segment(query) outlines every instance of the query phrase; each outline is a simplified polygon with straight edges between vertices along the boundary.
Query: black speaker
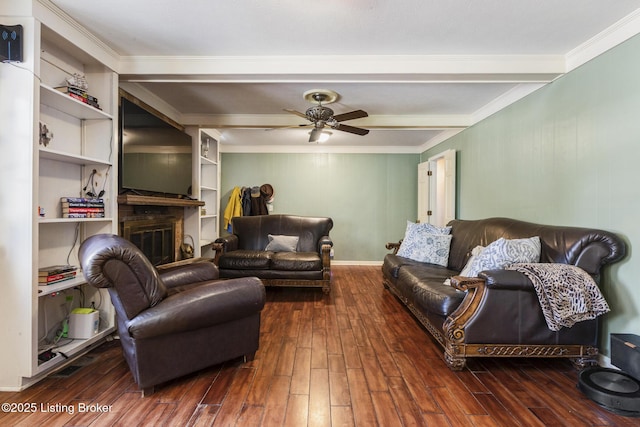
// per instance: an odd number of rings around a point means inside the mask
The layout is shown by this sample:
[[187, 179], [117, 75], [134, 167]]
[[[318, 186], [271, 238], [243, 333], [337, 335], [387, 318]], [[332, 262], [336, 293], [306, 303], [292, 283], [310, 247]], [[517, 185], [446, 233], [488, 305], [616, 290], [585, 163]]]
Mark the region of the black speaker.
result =
[[0, 60], [3, 62], [23, 62], [23, 56], [22, 47], [23, 39], [23, 29], [22, 25], [8, 26], [0, 25]]

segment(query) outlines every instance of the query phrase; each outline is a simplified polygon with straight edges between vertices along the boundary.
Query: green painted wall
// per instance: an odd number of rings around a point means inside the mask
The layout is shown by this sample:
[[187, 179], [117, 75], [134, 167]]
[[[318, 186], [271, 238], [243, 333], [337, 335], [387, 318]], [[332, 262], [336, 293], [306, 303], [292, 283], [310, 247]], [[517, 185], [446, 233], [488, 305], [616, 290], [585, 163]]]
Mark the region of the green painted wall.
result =
[[221, 160], [221, 209], [225, 208], [234, 186], [254, 186], [269, 183], [274, 187], [275, 197], [272, 214], [292, 214], [310, 216], [330, 216], [335, 223], [331, 234], [334, 243], [335, 261], [381, 262], [387, 251], [383, 246], [390, 241], [397, 241], [403, 237], [407, 219], [416, 220], [417, 166], [420, 156], [416, 154], [267, 154], [223, 153]]
[[603, 353], [609, 354], [609, 333], [640, 333], [640, 293], [637, 282], [640, 272], [640, 260], [633, 249], [640, 246], [640, 228], [635, 214], [640, 211], [640, 82], [640, 37], [636, 36], [521, 100], [422, 154], [425, 159], [445, 149], [453, 148], [457, 150], [458, 217], [465, 219], [504, 216], [548, 224], [583, 226], [605, 229], [619, 234], [628, 244], [628, 257], [607, 270], [604, 279], [604, 293], [612, 311], [604, 317], [602, 340]]

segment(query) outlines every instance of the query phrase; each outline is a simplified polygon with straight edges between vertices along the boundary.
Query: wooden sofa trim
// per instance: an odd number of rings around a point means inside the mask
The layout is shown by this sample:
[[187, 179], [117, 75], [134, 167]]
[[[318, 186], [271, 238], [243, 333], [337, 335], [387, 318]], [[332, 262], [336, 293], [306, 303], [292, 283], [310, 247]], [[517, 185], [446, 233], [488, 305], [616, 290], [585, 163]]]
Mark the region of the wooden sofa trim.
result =
[[596, 363], [596, 358], [599, 352], [596, 347], [579, 345], [529, 345], [507, 344], [493, 344], [489, 343], [471, 344], [465, 343], [465, 327], [473, 317], [486, 295], [486, 284], [484, 279], [455, 276], [451, 278], [451, 285], [467, 294], [460, 306], [447, 318], [443, 325], [444, 341], [443, 345], [445, 350], [444, 356], [446, 364], [453, 370], [460, 370], [464, 368], [467, 357], [559, 357], [570, 358], [575, 366], [580, 369]]

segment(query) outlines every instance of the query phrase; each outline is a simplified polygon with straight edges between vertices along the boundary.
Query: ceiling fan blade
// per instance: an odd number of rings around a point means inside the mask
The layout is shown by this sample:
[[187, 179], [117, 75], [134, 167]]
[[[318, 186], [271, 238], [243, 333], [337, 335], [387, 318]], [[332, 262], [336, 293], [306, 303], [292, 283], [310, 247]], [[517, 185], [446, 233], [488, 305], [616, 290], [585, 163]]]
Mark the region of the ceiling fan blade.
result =
[[306, 119], [308, 120], [307, 115], [303, 113], [295, 110], [289, 109], [284, 109], [284, 111], [291, 113]]
[[322, 130], [323, 129], [315, 127], [310, 133], [309, 143], [310, 142], [317, 142], [322, 132]]
[[339, 123], [332, 127], [334, 129], [351, 133], [363, 136], [368, 134], [370, 130], [351, 126], [344, 124]]
[[314, 125], [313, 123], [310, 123], [306, 124], [302, 124], [286, 126], [280, 126], [268, 128], [266, 128], [263, 130], [269, 131], [283, 129], [288, 129], [304, 127], [309, 127]]
[[368, 117], [368, 113], [362, 110], [356, 110], [351, 112], [335, 115], [334, 114], [333, 119], [338, 122], [356, 119], [361, 118]]

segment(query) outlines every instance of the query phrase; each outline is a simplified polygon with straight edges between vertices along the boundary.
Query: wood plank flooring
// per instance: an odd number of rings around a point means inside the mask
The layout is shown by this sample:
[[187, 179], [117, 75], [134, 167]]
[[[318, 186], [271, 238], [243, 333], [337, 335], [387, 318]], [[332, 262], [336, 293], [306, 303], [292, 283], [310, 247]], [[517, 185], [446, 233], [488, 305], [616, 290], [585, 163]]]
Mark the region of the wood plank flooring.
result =
[[576, 387], [576, 372], [568, 361], [531, 359], [475, 359], [461, 372], [451, 372], [443, 362], [441, 349], [392, 295], [382, 287], [380, 267], [360, 266], [333, 266], [333, 290], [327, 297], [318, 289], [267, 289], [268, 301], [262, 315], [260, 348], [254, 361], [245, 364], [235, 360], [162, 385], [152, 396], [143, 399], [126, 366], [117, 340], [103, 345], [82, 358], [87, 364], [68, 377], [50, 377], [20, 393], [0, 393], [0, 403], [37, 404], [34, 412], [0, 413], [0, 426], [133, 426], [137, 425], [170, 426], [560, 426], [638, 426], [640, 420], [614, 415], [587, 399]]

